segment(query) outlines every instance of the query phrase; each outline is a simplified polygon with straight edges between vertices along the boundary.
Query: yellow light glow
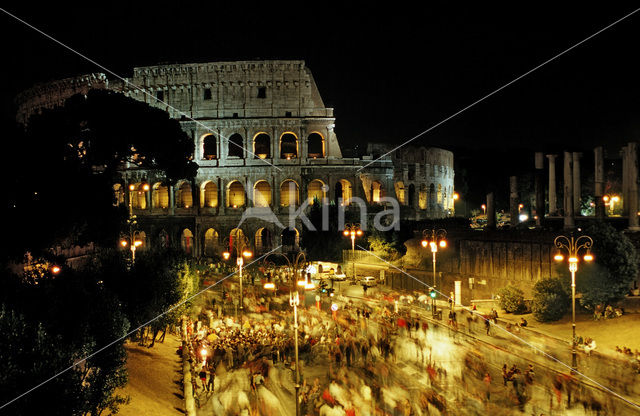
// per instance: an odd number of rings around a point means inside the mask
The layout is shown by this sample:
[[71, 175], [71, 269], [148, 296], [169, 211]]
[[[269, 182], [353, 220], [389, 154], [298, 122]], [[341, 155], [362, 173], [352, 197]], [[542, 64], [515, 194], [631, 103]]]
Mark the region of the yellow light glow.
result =
[[564, 256], [562, 254], [558, 253], [554, 256], [554, 260], [558, 261], [562, 261], [564, 258]]
[[222, 254], [224, 259], [227, 260], [230, 258], [230, 253], [228, 252], [223, 252]]
[[306, 280], [299, 280], [298, 282], [297, 280], [297, 285], [302, 287], [306, 285], [307, 284]]
[[202, 357], [206, 357], [208, 353], [207, 354], [207, 350], [203, 348], [204, 349], [201, 349], [200, 353]]
[[620, 198], [617, 196], [615, 196], [611, 198], [611, 201], [614, 202], [619, 202]]
[[458, 200], [459, 199], [459, 195], [457, 192], [453, 194], [453, 198], [454, 200]]
[[589, 253], [588, 253], [584, 256], [584, 260], [588, 262], [592, 261], [593, 259], [593, 255]]
[[606, 202], [609, 201], [609, 197], [607, 196], [603, 196], [603, 200]]
[[576, 257], [570, 257], [569, 259], [569, 263], [576, 263], [578, 262], [578, 258]]
[[359, 237], [360, 236], [363, 235], [363, 231], [359, 229], [358, 229], [356, 233]]
[[127, 241], [123, 240], [121, 240], [120, 243], [122, 247], [126, 247], [128, 245]]
[[275, 284], [272, 282], [266, 282], [263, 287], [265, 288], [263, 289], [271, 290], [275, 289]]
[[310, 283], [305, 284], [305, 288], [306, 290], [310, 290], [315, 289], [315, 284], [310, 282]]
[[343, 233], [344, 236], [349, 236], [349, 232], [348, 230], [344, 230]]
[[429, 245], [429, 242], [426, 240], [422, 240], [421, 243], [422, 247], [426, 247], [425, 248]]
[[54, 274], [58, 274], [61, 270], [59, 266], [53, 266], [51, 269], [52, 273]]
[[143, 190], [146, 191], [148, 191], [150, 188], [148, 184], [144, 184], [143, 186]]
[[129, 185], [129, 189], [130, 191], [134, 191], [135, 190], [135, 186], [136, 185], [133, 184]]
[[143, 243], [142, 241], [138, 240], [137, 239], [134, 243], [134, 246], [137, 247], [141, 246]]
[[446, 240], [441, 240], [439, 243], [440, 247], [444, 248], [448, 245], [447, 244]]
[[248, 250], [244, 250], [246, 251], [243, 251], [242, 255], [247, 258], [251, 257], [254, 254], [250, 251]]

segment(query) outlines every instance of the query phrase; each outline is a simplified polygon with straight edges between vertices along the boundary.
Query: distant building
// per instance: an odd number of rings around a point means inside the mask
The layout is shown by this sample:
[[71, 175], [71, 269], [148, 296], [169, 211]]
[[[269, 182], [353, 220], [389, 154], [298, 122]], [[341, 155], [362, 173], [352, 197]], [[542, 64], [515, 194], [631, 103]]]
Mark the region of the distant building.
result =
[[[325, 107], [310, 70], [301, 60], [279, 61], [248, 61], [163, 65], [135, 68], [128, 83], [109, 79], [103, 74], [94, 74], [37, 85], [19, 95], [17, 119], [25, 124], [33, 113], [60, 105], [70, 96], [96, 88], [110, 89], [167, 111], [193, 139], [195, 144], [194, 160], [200, 165], [194, 184], [185, 179], [168, 188], [160, 174], [130, 165], [122, 170], [122, 182], [114, 186], [118, 203], [131, 204], [148, 244], [181, 246], [184, 250], [198, 257], [212, 256], [221, 250], [226, 237], [246, 235], [259, 254], [281, 244], [287, 249], [298, 245], [302, 224], [282, 229], [274, 220], [286, 226], [290, 206], [297, 207], [307, 198], [311, 203], [326, 198], [332, 203], [349, 205], [353, 197], [359, 197], [370, 205], [379, 205], [383, 196], [395, 197], [403, 206], [402, 215], [410, 219], [435, 218], [453, 215], [453, 153], [442, 149], [405, 147], [379, 160], [374, 160], [387, 151], [385, 145], [369, 145], [369, 155], [362, 158], [344, 158], [335, 132], [333, 109]], [[264, 218], [251, 217], [238, 226], [248, 207], [255, 213], [266, 213]], [[273, 212], [275, 216], [267, 217], [266, 212]]]

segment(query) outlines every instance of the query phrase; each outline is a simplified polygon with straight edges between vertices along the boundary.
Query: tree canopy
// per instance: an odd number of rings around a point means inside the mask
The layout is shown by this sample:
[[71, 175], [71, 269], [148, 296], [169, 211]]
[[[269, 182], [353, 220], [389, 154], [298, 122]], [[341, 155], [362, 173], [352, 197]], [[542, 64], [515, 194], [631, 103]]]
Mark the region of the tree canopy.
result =
[[117, 240], [119, 227], [127, 211], [114, 206], [113, 184], [119, 180], [118, 169], [129, 163], [142, 168], [158, 171], [170, 183], [182, 178], [193, 178], [197, 171], [197, 164], [192, 161], [194, 142], [182, 129], [179, 122], [170, 118], [168, 113], [118, 93], [101, 90], [91, 90], [86, 96], [78, 95], [69, 98], [64, 105], [31, 117], [26, 130], [10, 127], [2, 130], [9, 137], [2, 167], [9, 189], [3, 195], [5, 212], [13, 242], [13, 255], [21, 256], [26, 250], [37, 252], [61, 243], [82, 245], [90, 241], [112, 245]]

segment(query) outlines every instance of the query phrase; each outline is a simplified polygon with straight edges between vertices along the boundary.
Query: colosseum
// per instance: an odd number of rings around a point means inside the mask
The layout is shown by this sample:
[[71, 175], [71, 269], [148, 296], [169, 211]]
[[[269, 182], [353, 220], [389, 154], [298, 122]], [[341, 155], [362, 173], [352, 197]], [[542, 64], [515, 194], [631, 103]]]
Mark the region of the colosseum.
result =
[[[321, 201], [344, 205], [353, 210], [357, 197], [370, 206], [387, 205], [383, 197], [395, 197], [400, 204], [402, 217], [406, 219], [438, 218], [453, 215], [453, 153], [444, 149], [406, 146], [385, 156], [389, 148], [386, 144], [369, 144], [366, 155], [356, 158], [343, 156], [336, 133], [333, 109], [325, 106], [310, 70], [302, 60], [274, 60], [160, 65], [134, 68], [132, 78], [111, 80], [104, 74], [91, 74], [37, 85], [17, 96], [18, 121], [26, 124], [33, 113], [60, 105], [70, 96], [97, 88], [110, 89], [164, 110], [177, 119], [195, 142], [194, 160], [200, 165], [194, 184], [184, 179], [169, 188], [157, 173], [132, 166], [122, 167], [122, 182], [114, 186], [118, 202], [130, 206], [137, 217], [141, 235], [147, 244], [176, 246], [197, 257], [210, 257], [221, 251], [226, 239], [245, 235], [259, 254], [280, 245], [285, 249], [298, 246], [303, 224], [298, 221], [294, 227], [286, 226], [291, 207], [297, 207], [307, 198], [311, 204]], [[247, 208], [267, 211], [274, 214], [271, 218], [250, 217], [240, 223]]]

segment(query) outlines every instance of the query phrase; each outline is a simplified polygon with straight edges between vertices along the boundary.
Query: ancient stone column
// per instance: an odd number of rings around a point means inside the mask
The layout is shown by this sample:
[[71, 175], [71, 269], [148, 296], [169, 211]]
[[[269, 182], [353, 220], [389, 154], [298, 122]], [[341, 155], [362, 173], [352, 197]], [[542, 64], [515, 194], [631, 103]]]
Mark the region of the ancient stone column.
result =
[[556, 182], [556, 167], [555, 162], [557, 155], [550, 154], [545, 156], [547, 157], [549, 162], [549, 188], [548, 192], [549, 204], [549, 216], [553, 216], [557, 215], [557, 205]]
[[630, 142], [627, 147], [628, 175], [629, 194], [628, 199], [629, 203], [627, 204], [629, 212], [629, 230], [640, 231], [638, 215], [638, 168], [637, 145], [635, 142]]
[[175, 215], [175, 184], [171, 183], [169, 183], [167, 187], [168, 187], [169, 207], [169, 214], [171, 215]]
[[573, 160], [573, 201], [574, 215], [581, 216], [581, 188], [580, 165], [580, 158], [582, 157], [582, 153], [578, 152], [573, 152], [572, 156]]
[[517, 180], [517, 176], [511, 176], [510, 179], [510, 223], [512, 227], [517, 226], [519, 218], [518, 219], [519, 213], [518, 207], [519, 203], [518, 201]]
[[496, 229], [496, 217], [495, 213], [494, 194], [493, 192], [487, 193], [486, 200], [487, 225], [487, 229]]
[[535, 155], [535, 212], [536, 226], [541, 226], [545, 211], [544, 186], [543, 187], [544, 164], [544, 156], [542, 152], [536, 152]]
[[573, 196], [573, 156], [571, 152], [564, 152], [564, 190], [563, 195], [564, 205], [564, 229], [571, 229], [575, 227]]
[[594, 149], [595, 165], [595, 214], [596, 218], [603, 219], [605, 215], [605, 208], [603, 199], [604, 193], [604, 162], [603, 147], [599, 146]]

